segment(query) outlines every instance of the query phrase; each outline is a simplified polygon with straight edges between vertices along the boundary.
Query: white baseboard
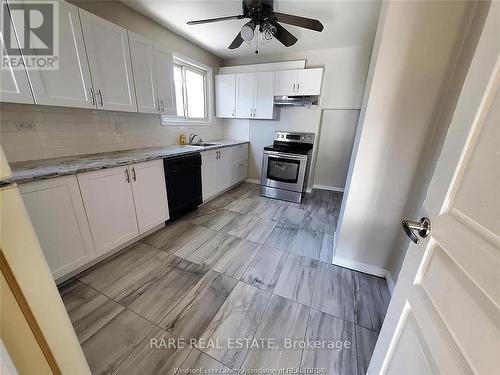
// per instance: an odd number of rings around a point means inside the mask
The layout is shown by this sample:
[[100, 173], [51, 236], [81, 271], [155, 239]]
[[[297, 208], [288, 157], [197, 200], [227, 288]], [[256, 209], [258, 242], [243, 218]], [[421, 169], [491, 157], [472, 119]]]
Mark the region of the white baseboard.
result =
[[261, 182], [260, 180], [250, 179], [246, 178], [248, 179], [245, 179], [245, 183], [246, 182], [254, 184], [260, 184]]
[[347, 268], [379, 277], [385, 278], [387, 283], [390, 294], [392, 295], [395, 285], [391, 275], [389, 271], [379, 267], [374, 266], [359, 262], [333, 256], [332, 264]]
[[389, 291], [392, 297], [394, 291], [395, 285], [395, 283], [392, 277], [390, 272], [388, 270], [386, 275], [387, 276], [385, 276]]
[[320, 185], [315, 184], [314, 183], [313, 188], [317, 189], [326, 190], [341, 192], [344, 192], [344, 188], [329, 186], [324, 185]]

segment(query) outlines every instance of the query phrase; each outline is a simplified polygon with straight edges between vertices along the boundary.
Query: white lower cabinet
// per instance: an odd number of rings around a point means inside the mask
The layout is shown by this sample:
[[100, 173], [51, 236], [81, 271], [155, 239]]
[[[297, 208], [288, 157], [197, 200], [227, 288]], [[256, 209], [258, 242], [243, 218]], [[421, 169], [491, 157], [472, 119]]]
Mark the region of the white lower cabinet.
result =
[[96, 253], [89, 228], [76, 176], [72, 175], [63, 177], [20, 185], [22, 197], [51, 271], [55, 280], [84, 265], [96, 257]]
[[217, 162], [218, 150], [211, 151], [207, 151], [202, 153], [202, 192], [203, 202], [210, 198], [217, 194], [217, 185], [215, 171]]
[[164, 222], [169, 219], [169, 212], [164, 171], [162, 159], [130, 165], [130, 169], [132, 184], [132, 188], [136, 211], [138, 227], [141, 234]]
[[202, 180], [203, 202], [211, 198], [233, 185], [242, 181], [247, 178], [248, 156], [248, 145], [238, 145], [240, 146], [229, 147], [208, 151], [202, 152]]
[[139, 235], [133, 196], [131, 185], [131, 179], [128, 166], [113, 168], [78, 174], [78, 179], [95, 247], [99, 256], [117, 247]]

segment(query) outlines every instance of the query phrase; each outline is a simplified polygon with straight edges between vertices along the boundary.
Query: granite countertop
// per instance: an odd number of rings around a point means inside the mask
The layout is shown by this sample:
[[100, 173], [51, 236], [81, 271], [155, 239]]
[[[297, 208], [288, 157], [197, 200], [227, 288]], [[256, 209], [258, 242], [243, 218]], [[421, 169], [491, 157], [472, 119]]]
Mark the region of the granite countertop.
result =
[[135, 149], [101, 153], [80, 155], [56, 158], [9, 163], [13, 174], [9, 181], [20, 184], [40, 180], [54, 178], [62, 176], [108, 168], [135, 163], [187, 154], [243, 144], [248, 144], [248, 141], [226, 140], [207, 141], [207, 143], [218, 143], [214, 146], [200, 147], [187, 145], [183, 146], [178, 145], [148, 148]]

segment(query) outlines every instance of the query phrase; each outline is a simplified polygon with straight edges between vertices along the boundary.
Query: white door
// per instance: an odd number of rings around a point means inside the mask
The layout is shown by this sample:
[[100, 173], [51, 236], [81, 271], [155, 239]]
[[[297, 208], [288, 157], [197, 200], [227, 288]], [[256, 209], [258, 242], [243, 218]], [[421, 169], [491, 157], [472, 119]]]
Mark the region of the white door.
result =
[[297, 83], [297, 70], [284, 70], [282, 71], [277, 71], [275, 74], [276, 79], [275, 88], [275, 96], [286, 96], [290, 95], [291, 96], [295, 95]]
[[483, 31], [460, 95], [423, 207], [422, 216], [430, 218], [432, 227], [430, 236], [418, 245], [410, 245], [368, 370], [372, 374], [498, 374], [500, 367], [500, 183], [500, 59], [497, 27], [500, 23], [500, 3], [492, 1]]
[[158, 90], [158, 96], [160, 103], [160, 112], [164, 114], [176, 114], [176, 106], [173, 65], [173, 56], [171, 52], [157, 45], [155, 47], [156, 79]]
[[139, 232], [143, 233], [163, 223], [169, 219], [169, 215], [165, 177], [162, 159], [135, 164], [129, 167], [136, 212]]
[[218, 154], [217, 156], [216, 171], [216, 181], [217, 187], [216, 191], [218, 192], [222, 191], [226, 189], [231, 185], [232, 169], [232, 160], [231, 155], [232, 153], [230, 148], [222, 148], [217, 150]]
[[135, 95], [127, 30], [81, 9], [79, 9], [87, 54], [93, 83], [96, 91], [96, 99], [99, 109], [137, 112], [137, 105]]
[[138, 111], [142, 113], [151, 113], [158, 114], [160, 109], [157, 94], [157, 90], [155, 66], [155, 58], [153, 42], [137, 34], [128, 31], [129, 36], [130, 48], [132, 63], [135, 89], [137, 101]]
[[99, 256], [115, 248], [139, 235], [135, 209], [131, 184], [131, 177], [127, 166], [123, 166], [113, 168], [84, 173], [77, 175], [95, 247]]
[[[34, 101], [27, 75], [26, 70], [11, 69], [3, 68], [0, 71], [0, 101], [4, 102], [8, 102], [32, 104], [35, 102]], [[3, 28], [0, 32], [0, 40], [2, 52], [1, 54], [2, 58], [9, 58], [4, 43]], [[19, 49], [16, 38], [11, 38], [11, 44], [15, 42], [15, 48]], [[1, 15], [6, 17], [6, 15], [2, 14]], [[8, 19], [10, 23], [10, 18], [8, 18]]]
[[275, 76], [275, 72], [263, 72], [261, 73], [256, 73], [256, 85], [254, 103], [254, 118], [267, 119], [273, 118], [274, 106], [274, 94]]
[[76, 176], [72, 175], [20, 185], [20, 191], [29, 216], [36, 232], [49, 267], [55, 280], [86, 264], [96, 257], [96, 253], [90, 232]]
[[96, 108], [96, 102], [91, 79], [79, 16], [77, 7], [64, 1], [59, 1], [59, 66], [57, 70], [28, 70], [35, 98], [37, 104], [86, 108]]
[[297, 78], [296, 95], [320, 95], [321, 91], [322, 80], [323, 74], [323, 68], [315, 68], [313, 69], [309, 69], [299, 70], [298, 73]]
[[218, 150], [214, 150], [212, 151], [208, 151], [201, 153], [202, 161], [202, 193], [203, 201], [205, 201], [213, 196], [217, 193], [216, 172], [216, 166], [218, 154]]
[[236, 118], [249, 118], [253, 117], [254, 109], [254, 89], [256, 73], [242, 73], [240, 74], [236, 74]]
[[215, 80], [216, 111], [216, 117], [229, 118], [235, 118], [235, 111], [236, 81], [235, 74], [224, 74], [222, 75], [216, 75]]

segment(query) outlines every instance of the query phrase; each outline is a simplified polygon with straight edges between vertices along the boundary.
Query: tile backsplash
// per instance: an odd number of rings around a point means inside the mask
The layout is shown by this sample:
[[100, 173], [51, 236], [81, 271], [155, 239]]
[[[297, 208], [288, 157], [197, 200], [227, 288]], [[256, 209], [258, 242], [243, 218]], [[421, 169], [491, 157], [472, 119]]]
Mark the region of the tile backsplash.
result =
[[[160, 116], [144, 114], [81, 109], [35, 105], [28, 105], [0, 103], [0, 142], [7, 157], [10, 162], [41, 159], [83, 154], [176, 144], [181, 126], [176, 124], [164, 126], [160, 125]], [[196, 133], [205, 140], [211, 140], [223, 138], [223, 125], [218, 120], [212, 125], [184, 125], [184, 131], [187, 135], [191, 133]]]

